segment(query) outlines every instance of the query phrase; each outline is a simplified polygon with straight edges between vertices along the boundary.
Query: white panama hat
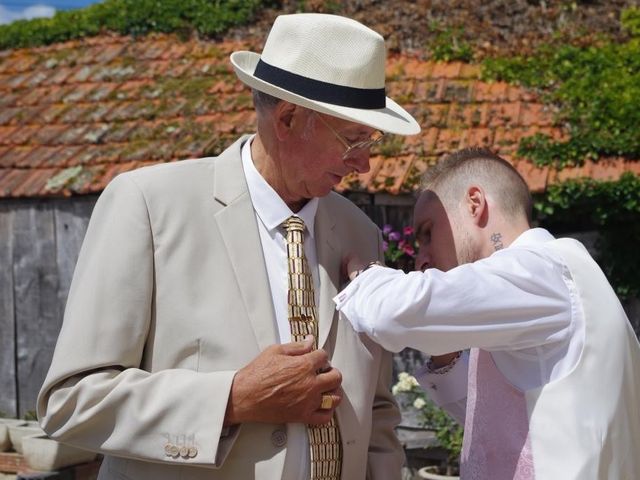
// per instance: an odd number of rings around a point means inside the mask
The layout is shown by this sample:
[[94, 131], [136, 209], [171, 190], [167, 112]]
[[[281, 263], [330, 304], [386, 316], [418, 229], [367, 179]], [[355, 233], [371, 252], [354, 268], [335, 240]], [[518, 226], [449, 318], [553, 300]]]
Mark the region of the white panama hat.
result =
[[238, 51], [231, 54], [231, 62], [239, 79], [249, 87], [287, 101], [313, 110], [395, 134], [407, 135], [418, 134], [420, 126], [411, 115], [385, 95], [385, 67], [386, 53], [383, 36], [354, 20], [334, 15], [309, 13], [283, 15], [277, 17], [267, 38], [262, 54], [246, 51]]

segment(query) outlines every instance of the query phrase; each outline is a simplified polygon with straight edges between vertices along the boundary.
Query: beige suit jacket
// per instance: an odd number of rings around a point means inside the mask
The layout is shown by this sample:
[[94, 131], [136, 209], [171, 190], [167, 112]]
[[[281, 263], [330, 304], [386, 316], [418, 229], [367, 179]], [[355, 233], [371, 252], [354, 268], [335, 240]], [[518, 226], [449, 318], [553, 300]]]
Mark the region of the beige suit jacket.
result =
[[[54, 438], [105, 454], [99, 479], [281, 479], [287, 449], [286, 424], [243, 424], [224, 432], [223, 421], [233, 375], [277, 339], [276, 323], [256, 220], [241, 164], [240, 148], [245, 136], [216, 158], [197, 159], [145, 168], [118, 176], [103, 192], [94, 210], [76, 268], [55, 353], [38, 400], [38, 412], [43, 428]], [[357, 250], [367, 259], [380, 258], [380, 238], [377, 229], [357, 207], [333, 192], [320, 200], [316, 218], [316, 243], [321, 288], [318, 297], [319, 343], [329, 353], [332, 364], [342, 372], [345, 396], [337, 411], [344, 451], [342, 479], [397, 479], [404, 457], [393, 431], [400, 415], [390, 393], [391, 355], [338, 319], [332, 301], [339, 287], [341, 257], [347, 250]], [[183, 450], [176, 457], [167, 455], [173, 445]]]

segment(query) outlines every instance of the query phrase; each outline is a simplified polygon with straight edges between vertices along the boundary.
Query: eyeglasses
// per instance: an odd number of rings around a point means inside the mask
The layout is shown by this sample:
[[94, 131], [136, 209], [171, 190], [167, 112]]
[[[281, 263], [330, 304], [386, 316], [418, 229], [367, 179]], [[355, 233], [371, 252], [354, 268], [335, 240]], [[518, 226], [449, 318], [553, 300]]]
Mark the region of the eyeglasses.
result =
[[380, 143], [385, 136], [385, 133], [379, 130], [374, 131], [368, 140], [358, 141], [354, 143], [351, 143], [333, 128], [321, 115], [314, 111], [316, 115], [321, 121], [334, 135], [342, 144], [346, 149], [342, 156], [343, 160], [362, 150], [368, 149]]

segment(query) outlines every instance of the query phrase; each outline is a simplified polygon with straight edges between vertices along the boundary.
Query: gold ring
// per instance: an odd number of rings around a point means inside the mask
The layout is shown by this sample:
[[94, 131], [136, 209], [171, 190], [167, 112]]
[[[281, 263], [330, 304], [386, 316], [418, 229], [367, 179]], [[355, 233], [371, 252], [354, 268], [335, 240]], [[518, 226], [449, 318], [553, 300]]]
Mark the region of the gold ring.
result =
[[333, 405], [333, 395], [327, 394], [323, 394], [322, 397], [321, 406], [320, 404], [320, 409], [331, 409]]

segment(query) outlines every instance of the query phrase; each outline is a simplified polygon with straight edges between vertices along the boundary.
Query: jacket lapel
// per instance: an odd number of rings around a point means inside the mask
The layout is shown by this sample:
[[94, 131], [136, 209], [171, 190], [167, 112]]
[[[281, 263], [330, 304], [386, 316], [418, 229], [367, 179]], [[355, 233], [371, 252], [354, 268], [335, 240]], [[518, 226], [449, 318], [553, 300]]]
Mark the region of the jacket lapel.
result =
[[255, 213], [252, 205], [241, 162], [241, 146], [249, 138], [245, 135], [221, 154], [216, 161], [214, 187], [215, 200], [225, 206], [214, 215], [236, 277], [243, 301], [259, 347], [261, 351], [270, 345], [277, 343], [276, 323], [268, 280]]
[[326, 197], [319, 201], [315, 224], [317, 254], [319, 271], [320, 291], [318, 297], [318, 310], [319, 332], [318, 347], [322, 348], [326, 342], [336, 314], [333, 298], [337, 293], [340, 279], [341, 253], [335, 231], [335, 222], [327, 209]]

